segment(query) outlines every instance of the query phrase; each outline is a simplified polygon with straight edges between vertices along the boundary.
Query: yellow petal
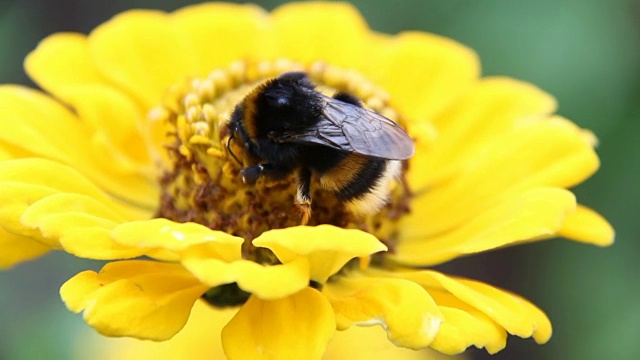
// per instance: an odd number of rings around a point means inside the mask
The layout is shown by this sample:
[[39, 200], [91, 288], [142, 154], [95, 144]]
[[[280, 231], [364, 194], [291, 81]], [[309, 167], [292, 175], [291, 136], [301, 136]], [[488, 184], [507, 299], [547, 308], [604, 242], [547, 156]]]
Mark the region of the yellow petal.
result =
[[[544, 312], [524, 299], [514, 294], [508, 292], [477, 281], [462, 279], [458, 279], [460, 284], [467, 288], [460, 287], [456, 284], [452, 285], [444, 285], [448, 290], [471, 305], [490, 316], [499, 324], [503, 326], [510, 333], [524, 338], [531, 337], [539, 344], [546, 343], [550, 338], [552, 334], [552, 329], [550, 321]], [[507, 325], [513, 319], [512, 315], [499, 316], [497, 312], [493, 315], [486, 312], [495, 308], [490, 308], [493, 302], [502, 305], [520, 315], [521, 322], [528, 323], [528, 325], [522, 328], [519, 323], [517, 328]], [[477, 303], [473, 300], [467, 301], [467, 299], [478, 299], [477, 294], [481, 294], [492, 300], [484, 303], [479, 301]], [[462, 291], [472, 290], [469, 297], [465, 296], [458, 292], [460, 290], [453, 290], [453, 286], [457, 287]], [[480, 307], [489, 305], [485, 311]], [[524, 331], [519, 331], [520, 327]]]
[[[154, 209], [158, 201], [158, 191], [156, 178], [147, 173], [137, 171], [118, 173], [110, 153], [96, 151], [91, 141], [92, 136], [87, 126], [67, 108], [40, 92], [22, 87], [6, 85], [0, 87], [0, 118], [7, 119], [2, 124], [3, 130], [0, 134], [0, 146], [21, 150], [20, 155], [24, 157], [39, 157], [58, 161], [64, 164], [71, 165], [108, 192], [116, 197], [148, 209]], [[20, 121], [9, 121], [9, 119], [20, 119]]]
[[169, 340], [161, 342], [154, 342], [128, 338], [115, 339], [83, 333], [80, 340], [76, 343], [81, 359], [90, 358], [100, 360], [139, 360], [144, 359], [165, 360], [188, 359], [192, 360], [219, 359], [225, 359], [222, 349], [221, 340], [219, 335], [223, 327], [235, 313], [237, 309], [216, 309], [209, 306], [203, 301], [196, 301], [186, 325], [179, 333]]
[[20, 222], [24, 227], [37, 230], [50, 246], [57, 247], [53, 244], [59, 244], [68, 252], [81, 257], [100, 259], [110, 259], [128, 256], [138, 256], [143, 253], [135, 250], [129, 255], [127, 249], [119, 246], [108, 237], [108, 232], [100, 236], [82, 237], [78, 245], [72, 240], [72, 245], [67, 247], [63, 244], [71, 232], [78, 233], [87, 228], [110, 229], [118, 222], [125, 221], [122, 217], [103, 204], [85, 195], [65, 193], [59, 193], [36, 199], [32, 199], [32, 204], [24, 210], [20, 218]]
[[[95, 259], [113, 259], [140, 256], [145, 252], [140, 249], [133, 249], [121, 246], [113, 242], [109, 236], [109, 230], [122, 218], [103, 204], [88, 196], [79, 194], [61, 193], [54, 189], [38, 185], [33, 185], [0, 181], [0, 220], [6, 229], [38, 241], [44, 245], [54, 249], [63, 249], [76, 256]], [[65, 184], [57, 184], [52, 180], [51, 185], [59, 185], [63, 188]], [[0, 177], [11, 174], [0, 172]]]
[[611, 225], [600, 215], [591, 209], [584, 206], [579, 205], [576, 210], [567, 217], [557, 235], [573, 240], [592, 244], [600, 246], [610, 246], [614, 241], [615, 233]]
[[46, 91], [64, 99], [65, 89], [91, 84], [106, 84], [106, 79], [96, 70], [87, 48], [86, 35], [76, 33], [56, 33], [42, 40], [36, 49], [27, 56], [24, 63], [25, 69], [30, 78]]
[[[574, 195], [568, 190], [553, 188], [538, 188], [527, 191], [486, 210], [452, 230], [441, 235], [425, 238], [420, 237], [420, 230], [402, 224], [400, 228], [406, 230], [401, 233], [399, 241], [392, 256], [395, 260], [405, 264], [425, 266], [444, 262], [458, 256], [472, 254], [526, 241], [532, 241], [548, 238], [557, 233], [568, 215], [575, 211], [576, 204]], [[410, 224], [416, 224], [421, 220], [413, 217]]]
[[36, 227], [33, 223], [37, 222], [39, 218], [61, 213], [78, 213], [90, 215], [110, 221], [115, 222], [123, 222], [127, 220], [111, 208], [89, 196], [83, 194], [63, 193], [54, 194], [33, 202], [22, 214], [21, 220], [24, 225]]
[[424, 236], [441, 233], [460, 225], [494, 205], [528, 189], [545, 186], [560, 187], [566, 188], [576, 185], [592, 174], [599, 166], [598, 157], [579, 131], [563, 122], [557, 121], [534, 121], [521, 123], [510, 130], [495, 134], [494, 138], [485, 144], [482, 151], [476, 153], [458, 167], [451, 177], [430, 188], [416, 199], [412, 205], [413, 211], [412, 216], [416, 223], [404, 227], [421, 228]]
[[366, 326], [380, 325], [387, 331], [388, 339], [396, 345], [416, 349], [424, 348], [429, 345], [436, 335], [443, 318], [436, 304], [426, 291], [413, 282], [401, 279], [362, 277], [345, 277], [326, 284], [323, 292], [327, 297], [335, 312], [337, 326], [339, 330], [345, 329], [353, 325]]
[[78, 161], [77, 153], [79, 149], [90, 149], [87, 140], [89, 136], [87, 131], [72, 113], [61, 105], [45, 95], [37, 91], [14, 85], [1, 85], [0, 90], [0, 119], [2, 119], [2, 132], [0, 132], [0, 142], [24, 148], [32, 154], [64, 162]]
[[222, 331], [222, 342], [225, 353], [230, 360], [239, 359], [321, 359], [328, 342], [333, 337], [335, 330], [335, 320], [331, 306], [319, 292], [311, 288], [306, 288], [298, 293], [280, 300], [266, 301], [253, 296], [248, 301], [238, 312]]
[[291, 261], [300, 256], [304, 256], [309, 260], [311, 280], [323, 283], [332, 275], [342, 268], [348, 261], [356, 257], [368, 256], [374, 253], [387, 250], [386, 246], [370, 234], [359, 230], [349, 229], [344, 229], [329, 225], [321, 225], [314, 227], [302, 226], [272, 230], [265, 232], [253, 241], [254, 245], [272, 250], [281, 262], [286, 263]]
[[112, 230], [111, 234], [115, 241], [123, 245], [134, 247], [152, 249], [162, 249], [179, 252], [190, 246], [206, 242], [214, 242], [215, 248], [225, 261], [240, 259], [242, 239], [220, 231], [214, 231], [203, 225], [195, 223], [179, 223], [162, 218], [148, 220], [134, 221], [121, 224]]
[[[86, 35], [72, 33], [58, 33], [45, 38], [34, 51], [29, 54], [25, 60], [25, 68], [31, 78], [50, 93], [72, 106], [85, 123], [91, 126], [94, 142], [103, 142], [110, 152], [123, 153], [140, 161], [149, 162], [147, 148], [140, 145], [139, 140], [143, 135], [138, 131], [144, 115], [135, 103], [123, 93], [112, 86], [97, 70], [89, 54]], [[112, 162], [117, 164], [121, 161], [125, 163], [129, 160], [114, 156]]]
[[461, 308], [463, 310], [468, 306], [479, 311], [484, 314], [511, 334], [524, 338], [533, 337], [537, 343], [544, 343], [550, 339], [552, 331], [550, 321], [542, 311], [532, 304], [518, 296], [480, 282], [465, 279], [450, 277], [434, 271], [415, 271], [411, 272], [394, 273], [395, 276], [413, 281], [424, 287], [432, 296], [437, 305]]
[[133, 10], [121, 14], [96, 28], [89, 36], [89, 51], [92, 58], [100, 72], [112, 82], [117, 84], [137, 97], [147, 109], [158, 104], [168, 86], [188, 77], [197, 75], [197, 63], [195, 53], [189, 41], [184, 41], [184, 34], [171, 21], [170, 17], [162, 12], [146, 10]]
[[[141, 157], [148, 155], [145, 148], [135, 141], [130, 141], [134, 138], [140, 139], [139, 126], [144, 118], [142, 111], [132, 100], [109, 84], [106, 79], [96, 70], [89, 53], [86, 36], [73, 33], [59, 33], [50, 36], [42, 41], [39, 45], [25, 60], [25, 68], [32, 79], [49, 92], [71, 105], [83, 120], [90, 125], [97, 135], [103, 133], [109, 141], [122, 146], [122, 148], [112, 150], [138, 150], [132, 154]], [[128, 145], [125, 140], [130, 140]]]
[[[217, 336], [235, 313], [238, 309], [216, 309], [209, 306], [203, 301], [196, 301], [188, 321], [184, 328], [171, 339], [163, 342], [156, 342], [146, 341], [130, 338], [111, 338], [100, 336], [92, 332], [84, 332], [78, 335], [77, 348], [76, 352], [82, 358], [90, 358], [100, 360], [136, 360], [145, 359], [164, 360], [187, 359], [197, 360], [224, 359], [220, 336]], [[387, 341], [385, 332], [378, 327], [352, 327], [345, 331], [338, 332], [330, 342], [322, 359], [331, 360], [341, 360], [347, 358], [355, 360], [385, 360], [389, 359], [408, 360], [451, 360], [452, 358], [428, 349], [421, 351], [416, 351], [404, 348], [399, 348]]]
[[36, 200], [56, 193], [57, 191], [49, 187], [10, 182], [4, 182], [0, 181], [0, 223], [4, 229], [12, 233], [32, 238], [38, 240], [42, 240], [45, 245], [52, 247], [58, 247], [56, 241], [52, 242], [47, 241], [41, 238], [38, 230], [23, 225], [20, 220], [22, 214], [28, 207], [31, 202]]
[[[120, 221], [124, 219], [139, 218], [146, 215], [144, 211], [116, 202], [99, 189], [83, 176], [73, 169], [55, 162], [43, 159], [19, 159], [0, 162], [0, 220], [4, 229], [13, 233], [31, 237], [43, 242], [47, 245], [56, 248], [60, 248], [59, 239], [54, 237], [47, 238], [42, 236], [39, 230], [35, 229], [38, 225], [23, 223], [21, 219], [26, 210], [38, 201], [52, 195], [66, 193], [67, 195], [52, 198], [40, 204], [33, 210], [34, 214], [24, 218], [30, 222], [38, 222], [38, 207], [49, 215], [70, 210], [79, 209], [98, 211], [93, 215], [105, 216], [111, 221]], [[61, 236], [60, 230], [68, 235], [72, 231], [76, 231], [67, 223], [59, 222], [59, 217], [55, 222], [62, 227], [54, 231], [55, 236]], [[100, 251], [90, 247], [85, 250]]]
[[583, 141], [590, 146], [594, 148], [598, 147], [598, 140], [594, 133], [590, 130], [581, 128], [576, 124], [569, 120], [560, 116], [556, 115], [548, 120], [551, 121], [557, 122], [562, 124], [573, 129], [579, 133], [582, 137]]
[[132, 220], [151, 216], [148, 212], [143, 209], [138, 208], [117, 200], [107, 194], [75, 169], [57, 162], [39, 158], [29, 158], [23, 159], [7, 160], [0, 163], [0, 182], [12, 183], [22, 183], [26, 185], [45, 187], [55, 190], [55, 192], [65, 192], [85, 195], [103, 204], [126, 219]]
[[448, 356], [429, 349], [423, 349], [419, 351], [395, 346], [387, 340], [385, 331], [379, 327], [367, 327], [355, 326], [339, 332], [334, 337], [331, 341], [323, 358], [327, 360], [341, 360], [347, 358], [351, 360], [386, 360], [390, 359], [401, 360], [442, 360], [463, 359], [461, 358]]
[[77, 274], [72, 278], [63, 284], [60, 290], [60, 294], [62, 299], [69, 310], [75, 313], [80, 313], [89, 306], [93, 300], [93, 295], [104, 286], [106, 281], [103, 281], [97, 273], [93, 271], [84, 271]]
[[372, 52], [367, 57], [367, 66], [364, 72], [390, 94], [392, 103], [405, 116], [415, 122], [429, 120], [469, 89], [479, 76], [480, 66], [477, 55], [470, 49], [450, 39], [431, 34], [412, 32], [406, 32], [394, 37], [380, 38]]
[[59, 239], [60, 244], [65, 251], [78, 257], [99, 260], [111, 260], [132, 258], [147, 255], [144, 249], [125, 247], [114, 242], [110, 235], [110, 231], [113, 226], [112, 224], [95, 224], [96, 219], [81, 215], [75, 215], [65, 214], [58, 216], [54, 216], [46, 218], [52, 228], [57, 227], [62, 229], [70, 223], [74, 221], [78, 221], [78, 226], [68, 229], [62, 230]]
[[556, 110], [556, 100], [548, 94], [529, 84], [506, 78], [484, 78], [467, 93], [446, 110], [432, 119], [437, 129], [437, 141], [431, 143], [427, 151], [419, 153], [412, 159], [409, 175], [410, 182], [418, 191], [430, 182], [437, 181], [451, 171], [451, 167], [459, 166], [476, 154], [482, 151], [486, 143], [495, 141], [496, 134], [511, 129], [518, 121], [540, 119]]
[[300, 2], [286, 4], [275, 9], [271, 15], [274, 42], [271, 51], [266, 56], [270, 58], [287, 58], [305, 63], [317, 61], [325, 61], [333, 65], [345, 67], [357, 67], [359, 63], [365, 61], [365, 52], [369, 34], [367, 24], [355, 7], [347, 3], [323, 2]]
[[0, 247], [2, 250], [0, 253], [0, 269], [6, 269], [25, 261], [31, 260], [46, 254], [51, 248], [31, 238], [18, 235], [11, 234], [0, 228]]
[[43, 239], [48, 239], [47, 243], [58, 243], [67, 252], [79, 257], [104, 260], [135, 257], [143, 255], [145, 249], [127, 247], [114, 242], [109, 235], [110, 230], [124, 219], [102, 204], [89, 197], [82, 195], [65, 193], [48, 196], [36, 201], [24, 211], [20, 219], [21, 223], [25, 226], [39, 231]]
[[0, 161], [8, 160], [16, 157], [12, 152], [12, 151], [7, 148], [0, 145]]
[[273, 300], [282, 298], [296, 293], [309, 285], [309, 261], [305, 258], [301, 257], [281, 265], [264, 266], [252, 261], [239, 260], [240, 252], [238, 247], [235, 257], [236, 261], [224, 260], [220, 253], [219, 248], [214, 242], [191, 246], [181, 253], [181, 263], [202, 282], [212, 287], [235, 282], [242, 289], [264, 300]]
[[4, 161], [0, 163], [0, 181], [5, 182], [23, 183], [38, 186], [46, 186], [61, 192], [73, 192], [86, 195], [97, 200], [109, 199], [103, 192], [80, 174], [74, 169], [56, 162], [39, 158], [32, 158], [30, 159], [17, 159]]
[[134, 100], [120, 91], [104, 85], [86, 85], [65, 89], [65, 102], [71, 105], [79, 116], [92, 131], [91, 140], [96, 150], [108, 153], [111, 157], [111, 166], [123, 172], [146, 175], [150, 177], [156, 175], [153, 171], [150, 153], [160, 149], [151, 149], [144, 143], [145, 137], [141, 130], [146, 125], [146, 115]]
[[204, 73], [227, 65], [234, 61], [243, 59], [259, 57], [259, 49], [264, 46], [265, 34], [268, 24], [268, 14], [261, 8], [251, 4], [205, 3], [185, 7], [171, 14], [171, 19], [177, 28], [181, 29], [192, 43], [195, 52], [194, 59], [198, 61], [200, 72]]
[[106, 264], [99, 274], [88, 272], [80, 273], [65, 283], [61, 289], [61, 296], [70, 309], [75, 312], [84, 311], [84, 320], [101, 333], [108, 336], [129, 336], [143, 339], [164, 340], [171, 338], [184, 326], [194, 302], [206, 291], [207, 287], [201, 284], [179, 265], [146, 261], [123, 261]]
[[506, 345], [506, 331], [491, 320], [485, 315], [477, 311], [467, 311], [456, 308], [441, 306], [440, 309], [444, 317], [444, 320], [437, 335], [429, 347], [445, 354], [458, 354], [464, 352], [468, 347], [473, 346], [480, 348], [486, 348], [489, 353], [493, 354], [503, 349]]

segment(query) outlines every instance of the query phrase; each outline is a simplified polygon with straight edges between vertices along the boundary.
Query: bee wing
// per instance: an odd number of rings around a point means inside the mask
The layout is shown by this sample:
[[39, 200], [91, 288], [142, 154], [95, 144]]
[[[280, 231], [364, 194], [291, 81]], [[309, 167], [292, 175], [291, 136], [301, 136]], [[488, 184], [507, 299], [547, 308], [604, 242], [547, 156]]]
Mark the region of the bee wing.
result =
[[280, 134], [275, 140], [280, 142], [311, 143], [330, 147], [342, 151], [351, 152], [382, 159], [395, 160], [404, 160], [410, 158], [414, 153], [414, 147], [413, 142], [406, 132], [393, 121], [381, 115], [358, 106], [337, 100], [329, 97], [323, 96], [321, 100], [323, 102], [321, 115], [317, 123], [313, 126], [287, 133]]
[[339, 124], [345, 137], [353, 152], [373, 157], [392, 160], [405, 160], [414, 155], [414, 147], [413, 142], [406, 132], [393, 121], [381, 115], [358, 106], [329, 99], [323, 109], [323, 114], [327, 121]]

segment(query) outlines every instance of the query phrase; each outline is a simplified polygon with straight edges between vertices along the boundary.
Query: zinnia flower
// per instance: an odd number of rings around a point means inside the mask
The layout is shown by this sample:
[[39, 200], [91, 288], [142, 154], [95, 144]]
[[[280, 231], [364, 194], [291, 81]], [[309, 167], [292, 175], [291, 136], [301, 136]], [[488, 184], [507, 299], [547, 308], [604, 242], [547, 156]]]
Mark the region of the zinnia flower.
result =
[[[335, 3], [293, 3], [269, 13], [255, 6], [212, 3], [188, 7], [169, 14], [139, 10], [123, 13], [87, 35], [64, 33], [48, 36], [26, 60], [27, 74], [50, 95], [10, 84], [0, 88], [0, 192], [1, 264], [6, 267], [36, 257], [54, 248], [80, 257], [111, 261], [99, 272], [88, 271], [76, 275], [60, 289], [64, 303], [103, 335], [168, 340], [183, 328], [196, 301], [207, 301], [211, 312], [227, 306], [238, 309], [221, 332], [222, 345], [228, 358], [320, 358], [337, 331], [359, 326], [380, 325], [394, 345], [414, 349], [431, 348], [447, 354], [458, 353], [473, 345], [494, 354], [505, 346], [508, 333], [544, 343], [551, 337], [551, 324], [543, 312], [519, 296], [476, 281], [450, 276], [424, 268], [458, 257], [510, 245], [560, 236], [605, 247], [613, 241], [613, 229], [599, 214], [577, 203], [569, 188], [583, 181], [599, 167], [593, 134], [554, 114], [555, 100], [534, 86], [507, 78], [480, 78], [476, 53], [453, 41], [430, 34], [410, 32], [392, 36], [371, 32], [357, 11], [348, 5]], [[360, 98], [366, 106], [405, 127], [415, 142], [416, 155], [404, 164], [402, 176], [389, 185], [390, 201], [377, 215], [356, 215], [322, 189], [313, 190], [313, 213], [308, 226], [302, 226], [293, 204], [295, 181], [261, 181], [251, 187], [239, 181], [240, 166], [225, 149], [230, 135], [226, 125], [235, 104], [257, 85], [286, 71], [306, 71], [323, 92], [347, 91]], [[242, 148], [232, 141], [231, 151], [242, 154]]]

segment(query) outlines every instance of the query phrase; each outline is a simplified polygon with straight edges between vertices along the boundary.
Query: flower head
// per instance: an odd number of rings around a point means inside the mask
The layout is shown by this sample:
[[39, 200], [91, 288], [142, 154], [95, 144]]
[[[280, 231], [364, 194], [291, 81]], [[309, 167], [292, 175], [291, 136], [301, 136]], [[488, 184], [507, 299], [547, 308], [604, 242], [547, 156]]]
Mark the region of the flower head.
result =
[[[61, 289], [62, 298], [73, 312], [82, 312], [86, 321], [104, 335], [163, 340], [173, 337], [186, 324], [195, 302], [207, 302], [211, 309], [230, 307], [239, 309], [220, 333], [225, 353], [230, 358], [265, 357], [320, 358], [336, 332], [353, 326], [382, 326], [392, 344], [413, 349], [430, 348], [452, 355], [473, 345], [494, 353], [505, 347], [507, 333], [545, 343], [551, 335], [551, 325], [542, 311], [520, 297], [485, 284], [423, 269], [447, 260], [500, 247], [559, 236], [603, 246], [613, 242], [613, 230], [599, 214], [577, 203], [569, 188], [588, 178], [599, 166], [593, 134], [554, 114], [555, 100], [533, 86], [506, 78], [479, 78], [478, 58], [472, 51], [448, 39], [424, 33], [403, 33], [392, 37], [371, 32], [356, 10], [343, 3], [293, 3], [268, 13], [252, 5], [210, 4], [191, 6], [169, 14], [141, 10], [124, 12], [87, 35], [64, 33], [47, 37], [26, 60], [27, 73], [50, 95], [18, 86], [0, 86], [0, 158], [0, 245], [6, 246], [0, 264], [7, 266], [39, 256], [52, 248], [81, 257], [111, 261], [98, 273], [90, 271], [73, 276]], [[250, 155], [232, 138], [227, 124], [236, 104], [263, 82], [289, 71], [305, 71], [322, 93], [349, 92], [370, 109], [404, 126], [415, 143], [416, 155], [402, 164], [400, 177], [380, 185], [390, 199], [377, 214], [355, 214], [335, 195], [312, 183], [313, 212], [306, 227], [293, 206], [297, 186], [291, 176], [247, 186], [239, 177]]]

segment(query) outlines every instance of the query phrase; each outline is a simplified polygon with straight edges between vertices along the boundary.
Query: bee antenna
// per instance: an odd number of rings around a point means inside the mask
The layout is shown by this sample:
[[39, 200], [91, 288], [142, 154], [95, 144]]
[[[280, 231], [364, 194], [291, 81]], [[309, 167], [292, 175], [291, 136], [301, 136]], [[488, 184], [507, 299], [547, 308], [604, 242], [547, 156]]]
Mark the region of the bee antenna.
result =
[[242, 166], [243, 165], [242, 163], [236, 156], [231, 149], [230, 146], [231, 141], [234, 139], [234, 133], [232, 133], [227, 142], [226, 146], [227, 150], [231, 156], [235, 159], [236, 162]]

